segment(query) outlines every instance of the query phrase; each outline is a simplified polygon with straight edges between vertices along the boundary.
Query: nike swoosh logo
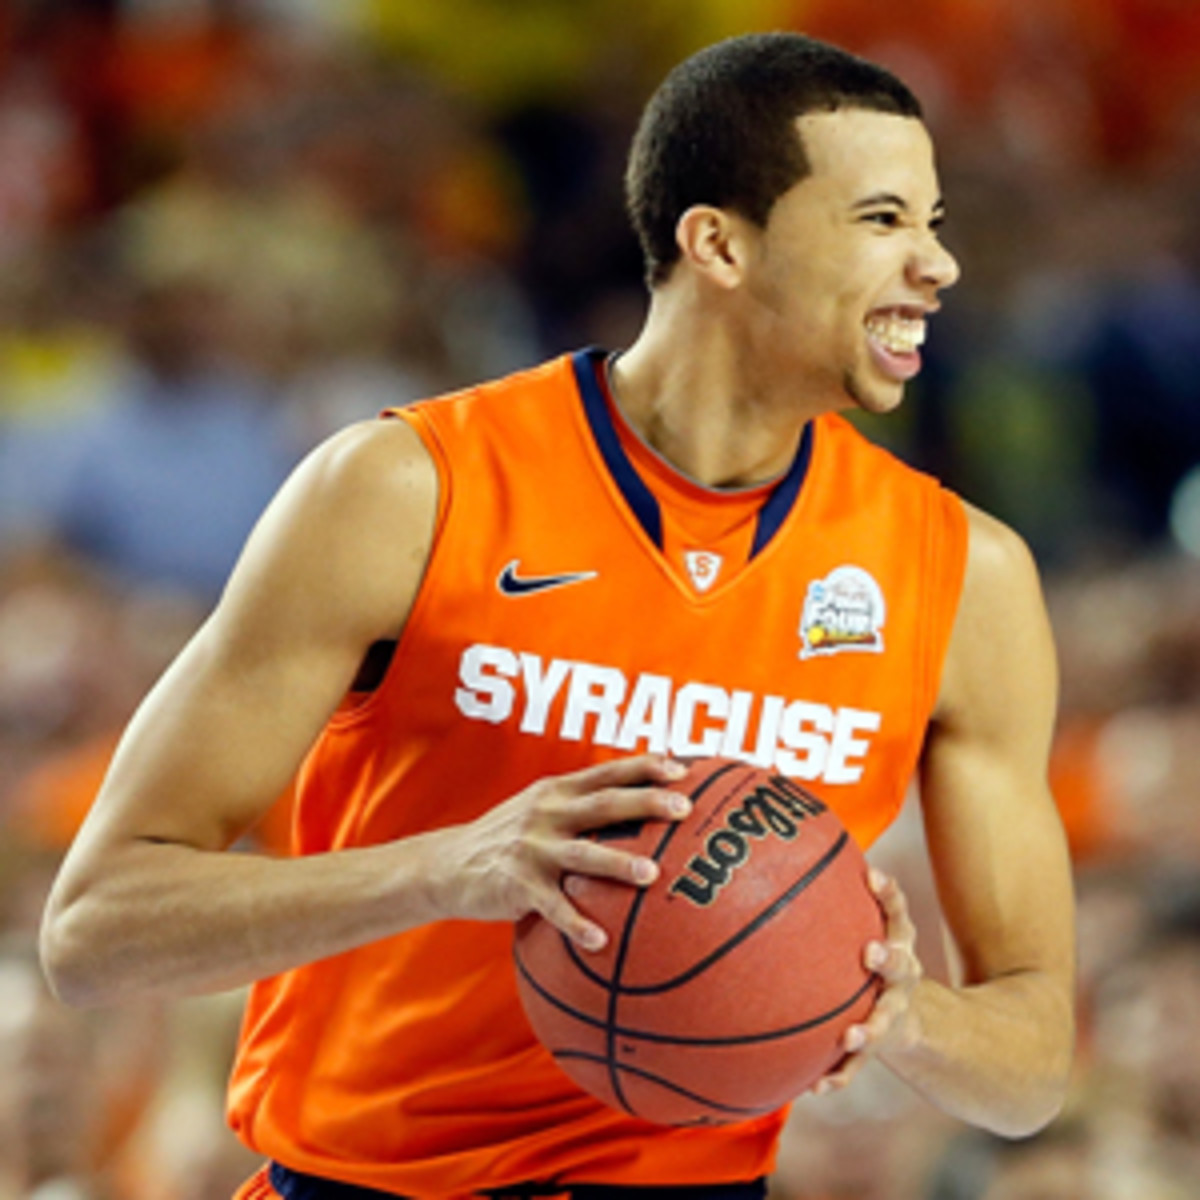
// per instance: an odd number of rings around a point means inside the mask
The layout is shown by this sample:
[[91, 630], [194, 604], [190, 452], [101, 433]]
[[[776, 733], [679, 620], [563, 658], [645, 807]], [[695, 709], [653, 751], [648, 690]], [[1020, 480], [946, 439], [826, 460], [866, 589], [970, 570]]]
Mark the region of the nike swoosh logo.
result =
[[503, 568], [497, 579], [497, 586], [502, 593], [510, 596], [525, 595], [594, 579], [598, 576], [598, 572], [592, 571], [533, 576], [519, 576], [517, 572], [519, 568], [519, 560], [514, 559]]

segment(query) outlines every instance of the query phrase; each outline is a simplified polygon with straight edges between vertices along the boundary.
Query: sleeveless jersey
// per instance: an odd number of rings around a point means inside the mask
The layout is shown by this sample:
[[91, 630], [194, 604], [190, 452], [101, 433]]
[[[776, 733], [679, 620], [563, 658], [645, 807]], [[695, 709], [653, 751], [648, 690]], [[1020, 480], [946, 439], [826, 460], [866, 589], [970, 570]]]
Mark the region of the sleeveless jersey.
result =
[[[497, 382], [411, 406], [394, 414], [415, 426], [438, 466], [441, 494], [439, 522], [424, 578], [385, 679], [367, 699], [334, 715], [302, 769], [295, 805], [294, 849], [303, 854], [378, 843], [470, 820], [537, 779], [629, 753], [722, 754], [770, 767], [813, 787], [866, 847], [897, 814], [917, 761], [958, 602], [968, 534], [959, 500], [829, 415], [810, 422], [793, 465], [759, 512], [752, 558], [699, 592], [661, 554], [658, 505], [624, 454], [596, 376], [598, 351], [562, 358]], [[231, 1087], [230, 1121], [250, 1147], [299, 1171], [411, 1196], [457, 1196], [521, 1181], [680, 1185], [754, 1178], [769, 1171], [784, 1113], [706, 1129], [651, 1127], [578, 1091], [536, 1041], [519, 1006], [512, 959], [512, 927], [508, 924], [442, 920], [261, 982], [251, 991]]]

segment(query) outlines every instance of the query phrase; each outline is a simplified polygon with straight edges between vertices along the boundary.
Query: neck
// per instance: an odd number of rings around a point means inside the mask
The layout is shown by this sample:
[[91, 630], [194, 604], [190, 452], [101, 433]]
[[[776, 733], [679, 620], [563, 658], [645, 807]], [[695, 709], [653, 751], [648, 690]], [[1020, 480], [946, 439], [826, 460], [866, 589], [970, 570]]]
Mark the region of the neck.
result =
[[611, 392], [627, 421], [650, 446], [685, 474], [709, 487], [745, 487], [771, 480], [787, 470], [796, 452], [805, 423], [830, 405], [804, 405], [801, 390], [773, 379], [730, 335], [728, 322], [702, 319], [655, 295], [645, 326], [632, 346], [615, 360], [610, 371]]

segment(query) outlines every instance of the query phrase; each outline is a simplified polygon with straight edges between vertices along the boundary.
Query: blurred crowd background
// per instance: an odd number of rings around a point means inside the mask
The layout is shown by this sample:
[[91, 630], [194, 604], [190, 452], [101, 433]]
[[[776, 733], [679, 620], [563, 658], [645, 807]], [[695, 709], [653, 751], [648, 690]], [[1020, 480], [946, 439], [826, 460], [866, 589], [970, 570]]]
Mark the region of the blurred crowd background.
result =
[[[897, 69], [923, 97], [940, 150], [950, 243], [965, 271], [932, 330], [925, 368], [903, 412], [869, 432], [1020, 529], [1041, 561], [1062, 658], [1063, 701], [1053, 772], [1077, 867], [1081, 942], [1081, 1052], [1067, 1112], [1042, 1136], [1009, 1144], [944, 1120], [879, 1070], [835, 1098], [797, 1104], [773, 1185], [773, 1200], [1180, 1200], [1200, 1194], [1200, 161], [1200, 4], [1187, 0], [279, 0], [9, 0], [0, 7], [0, 1200], [221, 1200], [256, 1164], [223, 1127], [222, 1092], [240, 996], [72, 1013], [47, 997], [32, 945], [47, 881], [90, 801], [123, 720], [210, 606], [256, 515], [297, 459], [331, 430], [381, 409], [592, 343], [618, 347], [630, 340], [645, 302], [638, 254], [620, 207], [624, 151], [640, 106], [668, 66], [710, 40], [755, 29], [794, 28], [828, 37]], [[917, 818], [910, 811], [874, 854], [910, 887], [932, 971], [948, 971]], [[275, 814], [252, 839], [268, 851], [284, 847], [286, 812]]]

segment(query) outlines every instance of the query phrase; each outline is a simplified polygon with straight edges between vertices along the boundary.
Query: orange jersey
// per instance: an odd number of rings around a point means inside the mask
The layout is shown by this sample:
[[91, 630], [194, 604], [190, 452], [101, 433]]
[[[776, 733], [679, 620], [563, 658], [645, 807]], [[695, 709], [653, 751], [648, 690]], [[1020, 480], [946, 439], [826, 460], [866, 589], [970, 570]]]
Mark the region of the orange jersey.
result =
[[[438, 529], [422, 584], [387, 675], [369, 698], [334, 715], [301, 772], [295, 810], [295, 849], [304, 854], [383, 842], [472, 819], [537, 779], [629, 753], [720, 754], [752, 761], [809, 783], [867, 846], [897, 814], [919, 755], [959, 597], [967, 539], [963, 505], [931, 479], [906, 467], [833, 415], [811, 422], [793, 466], [761, 504], [747, 559], [730, 558], [710, 580], [662, 553], [662, 509], [625, 452], [598, 378], [598, 354], [587, 351], [481, 387], [418, 404], [395, 414], [416, 427], [438, 466], [442, 499]], [[704, 1129], [654, 1127], [606, 1107], [576, 1089], [536, 1041], [518, 1004], [512, 959], [512, 927], [506, 924], [444, 920], [260, 982], [250, 998], [231, 1090], [231, 1121], [250, 1146], [296, 1170], [411, 1196], [452, 1196], [527, 1180], [652, 1185], [748, 1180], [769, 1171], [784, 1113]]]

